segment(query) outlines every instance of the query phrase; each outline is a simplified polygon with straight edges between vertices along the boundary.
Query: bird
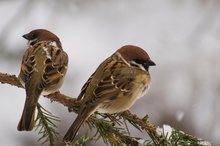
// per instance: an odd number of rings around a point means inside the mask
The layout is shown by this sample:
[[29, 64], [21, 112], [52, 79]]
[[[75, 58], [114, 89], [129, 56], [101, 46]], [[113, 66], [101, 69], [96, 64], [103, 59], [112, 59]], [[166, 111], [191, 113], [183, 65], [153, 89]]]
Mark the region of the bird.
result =
[[59, 38], [53, 33], [45, 29], [35, 29], [24, 35], [22, 37], [28, 40], [28, 48], [25, 52], [22, 59], [20, 72], [18, 76], [18, 79], [25, 89], [26, 93], [26, 97], [22, 115], [17, 127], [17, 131], [31, 131], [35, 125], [35, 113], [38, 100], [41, 95], [48, 95], [58, 91], [62, 85], [67, 71], [68, 65], [68, 56], [66, 52], [62, 49], [62, 45]]
[[79, 112], [75, 120], [63, 138], [63, 142], [68, 143], [73, 143], [76, 135], [80, 127], [87, 118], [91, 116], [94, 112], [105, 113], [119, 113], [128, 110], [135, 102], [138, 99], [147, 93], [151, 82], [151, 77], [149, 73], [149, 67], [156, 65], [150, 58], [146, 51], [141, 48], [137, 46], [129, 45], [123, 46], [114, 53], [100, 64], [96, 70], [90, 77], [87, 81], [83, 86], [80, 93], [77, 98], [77, 100], [82, 102], [82, 107]]

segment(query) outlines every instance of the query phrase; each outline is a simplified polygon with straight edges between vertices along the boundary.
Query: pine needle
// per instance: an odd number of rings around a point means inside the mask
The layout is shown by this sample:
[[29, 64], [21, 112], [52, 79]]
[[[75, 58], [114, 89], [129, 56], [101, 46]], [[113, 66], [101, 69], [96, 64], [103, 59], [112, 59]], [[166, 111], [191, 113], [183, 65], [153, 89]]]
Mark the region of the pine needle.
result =
[[41, 145], [48, 143], [49, 146], [55, 146], [55, 140], [58, 139], [59, 132], [55, 130], [58, 128], [57, 127], [55, 123], [54, 125], [54, 122], [60, 122], [60, 118], [55, 116], [44, 108], [38, 103], [37, 107], [38, 111], [38, 113], [37, 118], [35, 122], [37, 123], [35, 131], [39, 130], [38, 134], [41, 135], [42, 135], [38, 140], [38, 142], [42, 140]]

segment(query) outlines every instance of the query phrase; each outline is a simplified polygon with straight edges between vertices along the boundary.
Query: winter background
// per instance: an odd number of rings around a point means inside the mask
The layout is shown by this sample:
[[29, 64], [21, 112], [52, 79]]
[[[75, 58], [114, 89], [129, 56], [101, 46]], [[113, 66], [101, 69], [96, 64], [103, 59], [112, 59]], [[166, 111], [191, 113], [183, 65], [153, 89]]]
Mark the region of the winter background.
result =
[[[175, 128], [183, 131], [187, 133], [211, 142], [215, 145], [220, 144], [220, 57], [220, 0], [140, 0], [136, 1], [132, 0], [62, 0], [58, 1], [48, 0], [0, 0], [0, 60], [1, 64], [0, 68], [0, 72], [18, 75], [22, 56], [27, 46], [27, 41], [20, 36], [36, 28], [45, 28], [55, 33], [60, 38], [64, 49], [69, 54], [69, 67], [64, 84], [61, 89], [61, 92], [72, 97], [76, 97], [84, 83], [102, 61], [113, 53], [122, 46], [128, 44], [136, 45], [141, 47], [148, 52], [151, 58], [158, 66], [149, 68], [152, 76], [152, 81], [151, 88], [147, 95], [138, 100], [130, 110], [134, 113], [141, 117], [148, 114], [152, 123], [158, 126], [168, 124]], [[0, 90], [1, 94], [0, 103], [0, 135], [1, 139], [0, 144], [13, 146], [40, 145], [37, 141], [39, 137], [35, 131], [27, 132], [18, 132], [17, 127], [23, 108], [25, 97], [25, 90], [5, 84], [0, 84]], [[43, 106], [55, 115], [61, 117], [62, 123], [57, 123], [61, 134], [63, 136], [75, 118], [76, 114], [68, 112], [67, 108], [55, 102], [51, 103], [49, 99], [41, 97], [39, 101]], [[142, 134], [136, 130], [132, 131], [133, 136], [140, 136], [145, 137], [146, 133]], [[87, 128], [81, 128], [80, 133], [85, 132]], [[59, 143], [57, 145], [63, 146], [65, 144]], [[103, 145], [102, 140], [98, 144]]]

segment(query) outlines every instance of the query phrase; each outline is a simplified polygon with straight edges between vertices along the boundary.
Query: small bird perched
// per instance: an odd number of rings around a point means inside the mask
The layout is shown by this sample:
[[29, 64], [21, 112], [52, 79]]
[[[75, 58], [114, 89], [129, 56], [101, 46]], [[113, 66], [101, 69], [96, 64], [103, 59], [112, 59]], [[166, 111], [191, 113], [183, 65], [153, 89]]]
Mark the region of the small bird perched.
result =
[[64, 78], [67, 71], [68, 61], [68, 55], [63, 51], [61, 43], [59, 39], [56, 35], [49, 31], [44, 29], [36, 29], [27, 34], [23, 35], [24, 38], [28, 40], [29, 48], [25, 52], [22, 60], [20, 73], [18, 77], [21, 84], [25, 87], [26, 93], [26, 99], [22, 115], [19, 123], [17, 127], [18, 131], [31, 131], [35, 124], [34, 120], [35, 116], [35, 112], [38, 101], [40, 95], [48, 95], [55, 92], [59, 90], [63, 83]]
[[150, 75], [148, 71], [150, 66], [156, 65], [150, 58], [148, 54], [142, 49], [136, 46], [128, 45], [122, 47], [118, 50], [112, 55], [99, 65], [99, 66], [84, 85], [82, 88], [77, 100], [82, 100], [83, 105], [77, 117], [65, 135], [63, 139], [64, 143], [72, 143], [80, 127], [85, 120], [96, 111], [100, 113], [116, 113], [124, 111], [130, 108], [135, 102], [138, 99], [142, 96], [148, 91], [151, 80]]

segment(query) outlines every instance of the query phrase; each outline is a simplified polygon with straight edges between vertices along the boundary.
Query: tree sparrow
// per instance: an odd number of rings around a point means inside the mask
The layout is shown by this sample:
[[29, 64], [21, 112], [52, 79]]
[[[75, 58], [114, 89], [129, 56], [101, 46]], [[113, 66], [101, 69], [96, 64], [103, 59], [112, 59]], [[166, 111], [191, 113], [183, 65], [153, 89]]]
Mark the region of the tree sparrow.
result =
[[72, 143], [74, 139], [77, 132], [84, 121], [91, 115], [95, 112], [106, 113], [116, 113], [124, 111], [130, 108], [135, 102], [138, 99], [147, 93], [151, 80], [149, 72], [149, 66], [154, 66], [155, 64], [150, 58], [148, 54], [142, 49], [136, 46], [128, 45], [122, 47], [118, 50], [112, 55], [99, 65], [99, 66], [84, 85], [78, 97], [78, 100], [82, 100], [83, 105], [77, 117], [63, 138], [64, 142], [68, 143]]
[[26, 93], [26, 99], [22, 115], [19, 123], [17, 127], [18, 131], [31, 131], [35, 124], [34, 120], [36, 107], [39, 99], [40, 95], [48, 95], [55, 92], [59, 90], [63, 83], [64, 78], [67, 70], [68, 60], [68, 55], [63, 51], [60, 40], [56, 35], [51, 32], [47, 30], [41, 29], [36, 29], [27, 34], [23, 35], [24, 38], [28, 40], [29, 47], [24, 54], [21, 65], [21, 69], [20, 73], [18, 77], [21, 83], [25, 87]]

